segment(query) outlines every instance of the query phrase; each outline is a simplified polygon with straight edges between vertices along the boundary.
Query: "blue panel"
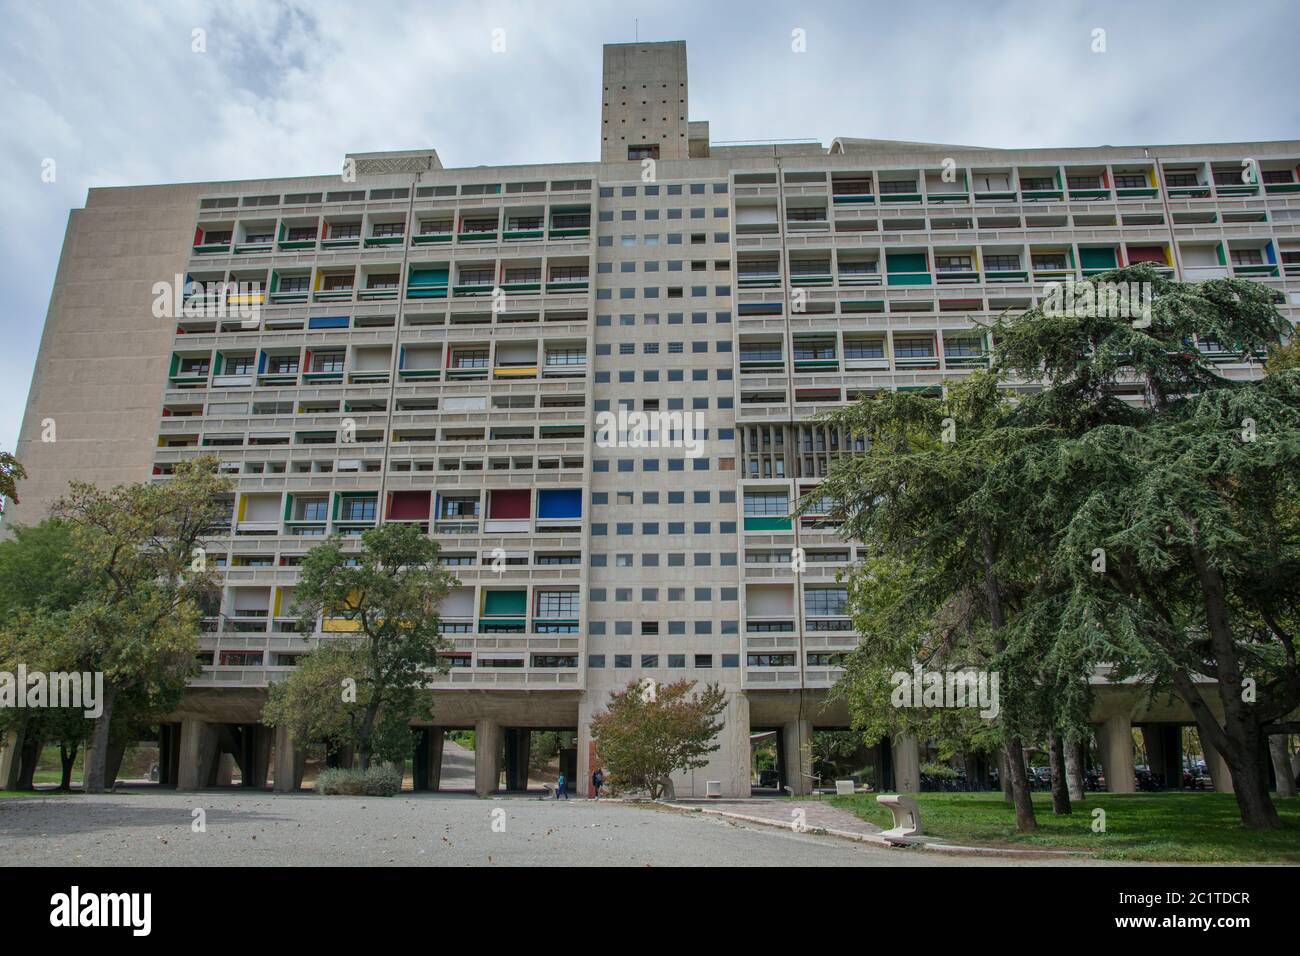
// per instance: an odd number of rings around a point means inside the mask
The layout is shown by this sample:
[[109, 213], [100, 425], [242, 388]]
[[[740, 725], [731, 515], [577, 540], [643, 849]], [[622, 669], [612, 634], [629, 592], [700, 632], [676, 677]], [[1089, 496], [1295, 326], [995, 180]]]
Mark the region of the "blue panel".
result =
[[331, 316], [327, 317], [314, 317], [309, 320], [308, 329], [327, 329], [348, 328], [350, 320], [348, 316]]
[[559, 489], [557, 490], [540, 490], [538, 494], [538, 518], [581, 518], [581, 489]]

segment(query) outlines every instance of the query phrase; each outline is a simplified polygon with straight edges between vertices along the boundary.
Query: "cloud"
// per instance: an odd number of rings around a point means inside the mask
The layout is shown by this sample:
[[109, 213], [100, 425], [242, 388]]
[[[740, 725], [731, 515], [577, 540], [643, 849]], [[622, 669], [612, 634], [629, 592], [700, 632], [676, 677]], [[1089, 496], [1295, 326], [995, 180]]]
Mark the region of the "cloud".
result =
[[[688, 45], [692, 118], [709, 120], [715, 141], [856, 136], [1007, 146], [1134, 144], [1289, 138], [1297, 136], [1300, 60], [1294, 53], [1293, 9], [1284, 1], [1252, 3], [1249, 16], [1224, 17], [1221, 3], [1073, 4], [958, 2], [882, 6], [857, 2], [616, 3], [340, 2], [251, 0], [32, 4], [0, 2], [5, 30], [0, 38], [0, 201], [7, 218], [0, 240], [0, 284], [8, 298], [0, 320], [0, 448], [14, 447], [67, 218], [92, 186], [309, 175], [337, 171], [346, 152], [436, 146], [446, 166], [595, 160], [598, 156], [601, 43], [632, 41], [635, 17], [643, 40], [685, 39]], [[790, 50], [794, 29], [806, 31], [807, 53]], [[56, 182], [41, 182], [41, 162], [56, 160]], [[1092, 52], [1093, 29], [1106, 30], [1106, 53]], [[205, 30], [206, 53], [192, 52], [195, 29]], [[490, 48], [494, 29], [504, 30], [505, 53]]]

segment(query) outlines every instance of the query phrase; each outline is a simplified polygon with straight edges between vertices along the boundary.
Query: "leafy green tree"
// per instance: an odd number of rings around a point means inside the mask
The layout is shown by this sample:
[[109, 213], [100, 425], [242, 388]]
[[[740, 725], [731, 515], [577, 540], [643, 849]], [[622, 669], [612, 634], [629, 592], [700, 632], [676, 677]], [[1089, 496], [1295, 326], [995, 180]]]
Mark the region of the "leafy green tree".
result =
[[[1288, 369], [1250, 383], [1228, 379], [1192, 344], [1193, 336], [1221, 343], [1244, 357], [1261, 356], [1290, 332], [1269, 287], [1231, 278], [1181, 285], [1142, 265], [1102, 276], [1102, 282], [1150, 282], [1154, 298], [1148, 321], [1091, 310], [1045, 314], [1041, 307], [997, 323], [995, 367], [1003, 378], [1042, 382], [1041, 391], [1023, 396], [1009, 420], [1032, 438], [998, 463], [988, 483], [989, 499], [1004, 503], [998, 520], [1016, 519], [1050, 532], [1042, 552], [1042, 587], [1059, 601], [1042, 628], [1050, 652], [1063, 659], [1075, 654], [1116, 664], [1119, 676], [1138, 675], [1172, 691], [1189, 706], [1203, 739], [1221, 752], [1231, 771], [1241, 819], [1249, 827], [1277, 827], [1279, 819], [1268, 795], [1267, 730], [1300, 706], [1300, 674], [1295, 651], [1300, 605], [1300, 372]], [[1218, 695], [1222, 718], [1207, 705], [1202, 692]]]
[[1285, 345], [1278, 345], [1270, 349], [1268, 357], [1265, 363], [1265, 369], [1270, 375], [1293, 369], [1300, 369], [1300, 335], [1292, 335]]
[[6, 500], [12, 501], [16, 503], [19, 501], [16, 488], [17, 482], [26, 479], [27, 475], [23, 467], [11, 453], [0, 451], [0, 516], [4, 513]]
[[695, 681], [681, 680], [652, 687], [633, 681], [622, 691], [612, 691], [606, 709], [591, 720], [591, 733], [596, 745], [597, 758], [614, 788], [648, 793], [655, 801], [671, 789], [670, 774], [706, 766], [708, 755], [720, 748], [714, 741], [723, 724], [721, 716], [726, 706], [726, 695], [717, 684], [709, 684], [700, 693], [692, 693]]
[[[354, 647], [326, 657], [320, 667], [312, 667], [309, 660], [286, 683], [300, 682], [303, 687], [291, 686], [286, 692], [301, 703], [288, 710], [272, 709], [273, 716], [293, 722], [297, 712], [317, 714], [322, 726], [356, 744], [361, 770], [367, 769], [373, 756], [400, 748], [403, 756], [411, 745], [410, 731], [398, 732], [414, 717], [426, 714], [430, 695], [423, 694], [430, 672], [446, 672], [437, 655], [452, 646], [439, 635], [438, 605], [457, 580], [438, 566], [438, 545], [413, 525], [390, 522], [362, 532], [359, 551], [344, 550], [342, 540], [332, 537], [313, 549], [302, 561], [294, 608], [305, 634], [314, 633], [318, 617], [352, 628], [341, 640]], [[305, 700], [310, 693], [338, 695], [341, 685], [325, 686], [326, 678], [351, 681], [347, 687], [355, 689], [355, 709], [336, 707], [333, 702]]]
[[[329, 640], [303, 658], [290, 677], [271, 686], [262, 720], [272, 726], [287, 725], [296, 739], [324, 743], [327, 753], [337, 753], [345, 748], [358, 746], [361, 740], [361, 729], [372, 701], [372, 683], [355, 680], [368, 668], [368, 651], [363, 641], [348, 637]], [[413, 687], [389, 690], [388, 702], [379, 707], [373, 722], [369, 758], [384, 761], [399, 761], [409, 756], [411, 748], [410, 718], [421, 715], [422, 700]]]
[[[829, 415], [828, 422], [866, 440], [866, 453], [839, 459], [817, 489], [816, 498], [830, 501], [828, 520], [849, 537], [863, 542], [864, 560], [849, 573], [849, 611], [861, 639], [837, 691], [847, 698], [856, 727], [873, 737], [902, 733], [941, 739], [947, 749], [981, 749], [998, 739], [1006, 751], [1019, 830], [1036, 828], [1023, 757], [1025, 737], [1036, 730], [1036, 667], [1008, 651], [1008, 627], [1036, 573], [1031, 560], [1034, 531], [1015, 520], [995, 519], [996, 506], [982, 493], [992, 465], [1029, 437], [998, 426], [1008, 407], [994, 376], [986, 373], [952, 386], [944, 398], [897, 392], [880, 395]], [[894, 673], [911, 674], [916, 663], [927, 671], [972, 669], [999, 673], [998, 730], [974, 708], [899, 707], [892, 696]], [[813, 503], [805, 498], [798, 510], [806, 513]]]
[[203, 557], [203, 543], [210, 528], [225, 516], [230, 482], [216, 474], [216, 459], [206, 455], [178, 466], [174, 475], [165, 481], [117, 486], [106, 491], [86, 483], [72, 482], [68, 493], [53, 506], [52, 515], [69, 527], [73, 559], [72, 574], [80, 594], [51, 635], [50, 652], [68, 663], [67, 670], [99, 672], [104, 675], [103, 713], [93, 727], [86, 763], [86, 792], [102, 792], [106, 786], [107, 756], [116, 704], [125, 694], [143, 702], [175, 698], [196, 668], [201, 598], [213, 585]]

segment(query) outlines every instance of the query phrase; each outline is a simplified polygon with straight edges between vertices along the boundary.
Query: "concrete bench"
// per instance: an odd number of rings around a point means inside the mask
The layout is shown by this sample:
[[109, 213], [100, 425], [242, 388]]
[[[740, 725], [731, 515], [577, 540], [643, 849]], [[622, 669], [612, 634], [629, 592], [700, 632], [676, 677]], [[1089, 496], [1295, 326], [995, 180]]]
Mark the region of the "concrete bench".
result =
[[853, 795], [855, 792], [855, 782], [850, 778], [849, 780], [835, 780], [835, 791], [836, 795]]
[[881, 833], [884, 838], [892, 842], [907, 843], [909, 838], [921, 836], [921, 819], [918, 805], [915, 799], [909, 796], [900, 794], [886, 794], [877, 796], [877, 802], [891, 811], [894, 827]]

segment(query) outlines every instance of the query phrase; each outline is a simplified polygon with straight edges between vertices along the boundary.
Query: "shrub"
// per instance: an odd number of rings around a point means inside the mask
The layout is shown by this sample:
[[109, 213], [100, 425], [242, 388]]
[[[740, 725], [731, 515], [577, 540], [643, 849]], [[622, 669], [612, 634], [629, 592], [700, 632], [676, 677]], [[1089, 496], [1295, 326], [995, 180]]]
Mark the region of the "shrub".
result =
[[372, 767], [365, 771], [349, 769], [327, 769], [320, 772], [317, 778], [315, 788], [317, 793], [327, 795], [370, 796], [391, 797], [399, 793], [402, 785], [402, 776], [396, 769], [385, 767]]

